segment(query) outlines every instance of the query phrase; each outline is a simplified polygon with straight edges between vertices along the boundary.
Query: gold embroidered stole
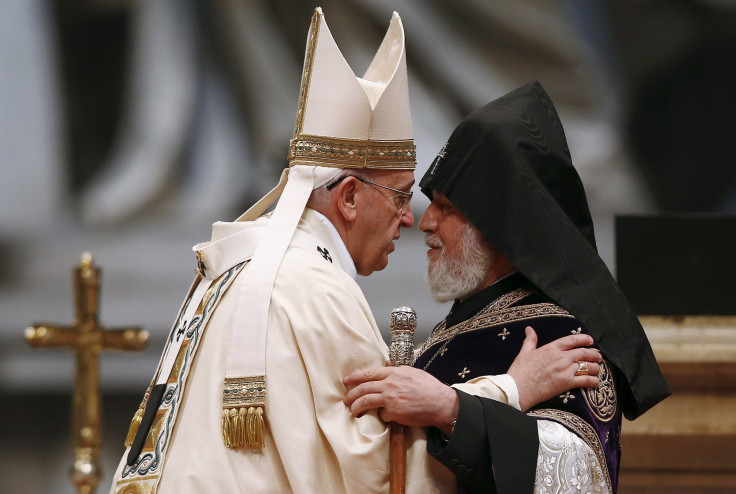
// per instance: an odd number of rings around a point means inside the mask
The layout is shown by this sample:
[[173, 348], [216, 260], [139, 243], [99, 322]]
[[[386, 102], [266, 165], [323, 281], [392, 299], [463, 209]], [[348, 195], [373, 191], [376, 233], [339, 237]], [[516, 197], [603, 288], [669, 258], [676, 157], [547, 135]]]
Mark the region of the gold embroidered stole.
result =
[[164, 361], [173, 341], [178, 328], [183, 328], [184, 339], [179, 348], [175, 362], [166, 381], [166, 389], [140, 454], [132, 465], [124, 465], [115, 486], [115, 494], [150, 494], [155, 492], [162, 473], [167, 449], [175, 426], [180, 404], [195, 355], [213, 312], [236, 277], [249, 261], [244, 261], [231, 268], [211, 283], [199, 302], [191, 321], [185, 321], [188, 305], [198, 302], [192, 298], [196, 290], [191, 290], [177, 317], [177, 321], [169, 338], [157, 372], [133, 420], [128, 437], [132, 441], [154, 384], [158, 381], [159, 374], [165, 371]]
[[493, 326], [546, 315], [556, 315], [572, 317], [569, 312], [556, 304], [547, 302], [529, 305], [513, 306], [534, 292], [522, 288], [518, 288], [500, 296], [472, 317], [453, 326], [446, 328], [446, 320], [442, 321], [432, 333], [417, 354], [417, 358], [436, 345], [448, 343], [457, 335], [477, 330], [486, 329]]

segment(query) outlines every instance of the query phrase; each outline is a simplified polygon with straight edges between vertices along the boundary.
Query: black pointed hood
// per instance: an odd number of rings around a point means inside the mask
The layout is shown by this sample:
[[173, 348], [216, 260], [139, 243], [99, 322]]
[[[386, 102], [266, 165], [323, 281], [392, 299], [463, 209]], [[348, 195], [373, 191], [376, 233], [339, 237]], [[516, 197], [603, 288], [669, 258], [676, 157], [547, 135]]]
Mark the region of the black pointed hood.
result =
[[593, 336], [604, 355], [616, 367], [620, 402], [626, 418], [632, 420], [669, 395], [670, 391], [660, 371], [641, 325], [606, 266], [597, 253], [593, 225], [582, 183], [572, 163], [563, 128], [552, 101], [538, 82], [533, 82], [511, 92], [472, 113], [461, 122], [420, 182], [421, 190], [431, 198], [434, 190], [444, 194], [512, 264], [548, 296], [579, 319]]

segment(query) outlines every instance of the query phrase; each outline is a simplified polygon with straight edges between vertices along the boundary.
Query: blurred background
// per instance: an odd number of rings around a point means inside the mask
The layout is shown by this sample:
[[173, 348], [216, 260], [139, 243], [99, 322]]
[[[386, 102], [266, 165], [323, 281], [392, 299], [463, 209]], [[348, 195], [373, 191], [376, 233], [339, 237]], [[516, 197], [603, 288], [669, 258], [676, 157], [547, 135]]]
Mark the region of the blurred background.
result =
[[[732, 138], [736, 99], [736, 2], [729, 0], [327, 0], [320, 2], [293, 0], [4, 0], [0, 7], [0, 406], [0, 481], [3, 492], [74, 493], [65, 475], [71, 463], [69, 423], [75, 360], [70, 350], [32, 350], [22, 339], [23, 328], [37, 321], [72, 323], [73, 315], [72, 271], [83, 251], [91, 251], [103, 271], [100, 319], [107, 326], [141, 325], [152, 334], [148, 349], [138, 354], [107, 353], [100, 359], [105, 412], [103, 455], [105, 474], [98, 492], [106, 492], [131, 418], [154, 371], [166, 335], [194, 274], [193, 244], [208, 240], [212, 221], [234, 219], [277, 182], [293, 129], [307, 30], [314, 7], [322, 6], [331, 31], [356, 74], [362, 75], [381, 41], [393, 10], [400, 12], [406, 32], [413, 123], [421, 176], [463, 115], [530, 80], [539, 80], [555, 102], [566, 131], [572, 156], [587, 190], [602, 258], [615, 273], [614, 214], [650, 212], [736, 212], [736, 154]], [[449, 308], [432, 302], [424, 283], [425, 258], [421, 232], [405, 230], [387, 269], [360, 281], [380, 326], [386, 329], [389, 310], [398, 305], [412, 305], [420, 316], [416, 340], [421, 342]], [[429, 201], [417, 190], [412, 204], [417, 222]]]

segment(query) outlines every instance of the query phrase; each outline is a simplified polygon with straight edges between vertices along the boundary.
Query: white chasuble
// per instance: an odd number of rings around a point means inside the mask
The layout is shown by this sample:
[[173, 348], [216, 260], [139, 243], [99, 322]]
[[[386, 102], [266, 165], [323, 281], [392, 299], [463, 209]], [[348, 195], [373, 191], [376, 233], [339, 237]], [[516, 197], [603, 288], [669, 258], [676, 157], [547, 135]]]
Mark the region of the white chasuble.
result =
[[[341, 378], [357, 370], [386, 365], [388, 350], [359, 286], [343, 268], [338, 248], [317, 213], [307, 209], [276, 276], [270, 305], [266, 346], [266, 431], [264, 448], [228, 449], [223, 442], [221, 429], [223, 385], [231, 324], [237, 312], [249, 309], [238, 305], [238, 285], [249, 275], [247, 262], [236, 274], [214, 309], [200, 335], [178, 395], [177, 409], [168, 427], [152, 427], [145, 442], [158, 449], [161, 465], [138, 472], [127, 465], [128, 448], [115, 475], [111, 494], [144, 493], [176, 494], [199, 493], [388, 493], [389, 477], [389, 427], [372, 412], [355, 419], [342, 401], [346, 391]], [[423, 430], [411, 429], [407, 467], [407, 493], [455, 492], [455, 480], [451, 473], [427, 454]], [[252, 252], [253, 245], [240, 245], [232, 240], [248, 228], [262, 228], [268, 219], [262, 218], [253, 222], [216, 224], [213, 239], [222, 238], [223, 246], [238, 252]], [[220, 269], [224, 274], [247, 259], [225, 252], [223, 258], [237, 261]], [[182, 375], [181, 365], [174, 365], [171, 373]], [[166, 367], [164, 355], [158, 371]], [[163, 428], [170, 434], [162, 440]], [[168, 381], [157, 377], [155, 382]]]

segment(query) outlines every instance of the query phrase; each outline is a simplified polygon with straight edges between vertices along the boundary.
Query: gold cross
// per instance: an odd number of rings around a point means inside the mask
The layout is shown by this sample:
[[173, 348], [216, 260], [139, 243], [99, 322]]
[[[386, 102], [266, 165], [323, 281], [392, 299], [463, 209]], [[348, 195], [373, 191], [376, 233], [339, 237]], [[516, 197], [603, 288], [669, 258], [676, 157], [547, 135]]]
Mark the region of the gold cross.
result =
[[571, 333], [574, 334], [581, 334], [582, 330], [582, 328], [580, 327], [578, 328], [576, 329], [578, 330], [572, 330]]
[[504, 339], [511, 334], [511, 333], [507, 331], [507, 328], [504, 328], [502, 332], [497, 335], [497, 336], [501, 337], [502, 340], [506, 340]]
[[100, 270], [94, 264], [92, 254], [86, 252], [81, 255], [80, 264], [74, 271], [75, 321], [69, 326], [50, 324], [36, 324], [26, 329], [24, 335], [27, 343], [34, 347], [57, 347], [64, 346], [73, 348], [76, 354], [76, 372], [72, 416], [72, 441], [76, 458], [70, 473], [70, 480], [80, 494], [90, 494], [94, 492], [102, 474], [99, 462], [99, 454], [101, 443], [101, 401], [100, 397], [98, 355], [104, 349], [141, 350], [148, 344], [149, 332], [133, 327], [106, 330], [97, 320], [99, 300]]
[[567, 403], [569, 399], [575, 399], [575, 396], [569, 391], [568, 391], [564, 394], [559, 396], [559, 398], [563, 399], [563, 403]]
[[468, 367], [464, 367], [463, 371], [459, 372], [458, 375], [459, 376], [464, 379], [466, 374], [467, 374], [471, 371], [466, 368]]

